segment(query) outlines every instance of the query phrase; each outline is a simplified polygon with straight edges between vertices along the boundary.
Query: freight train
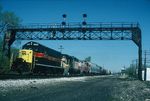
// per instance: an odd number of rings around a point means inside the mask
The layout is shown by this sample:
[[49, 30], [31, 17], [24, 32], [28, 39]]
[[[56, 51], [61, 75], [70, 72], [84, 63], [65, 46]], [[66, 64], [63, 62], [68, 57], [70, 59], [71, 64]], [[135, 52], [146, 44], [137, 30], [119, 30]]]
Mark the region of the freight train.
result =
[[106, 74], [102, 72], [105, 70], [101, 67], [97, 65], [87, 61], [82, 61], [77, 58], [76, 57], [65, 54], [63, 54], [55, 50], [42, 45], [36, 42], [31, 41], [23, 45], [21, 50], [19, 50], [19, 55], [13, 63], [11, 67], [12, 70], [15, 71], [16, 71], [21, 74], [23, 73], [46, 74], [62, 74], [66, 75], [73, 74]]

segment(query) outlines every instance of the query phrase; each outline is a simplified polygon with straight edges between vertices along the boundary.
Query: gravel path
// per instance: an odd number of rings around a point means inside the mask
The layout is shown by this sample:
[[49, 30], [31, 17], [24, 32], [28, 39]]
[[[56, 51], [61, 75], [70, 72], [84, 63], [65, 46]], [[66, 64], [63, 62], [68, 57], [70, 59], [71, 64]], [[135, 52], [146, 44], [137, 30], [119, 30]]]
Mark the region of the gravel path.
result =
[[112, 76], [90, 76], [86, 77], [71, 77], [67, 78], [63, 77], [64, 78], [46, 79], [40, 79], [20, 80], [1, 80], [0, 83], [0, 101], [149, 101], [150, 97], [150, 82], [142, 82], [137, 80], [120, 78]]

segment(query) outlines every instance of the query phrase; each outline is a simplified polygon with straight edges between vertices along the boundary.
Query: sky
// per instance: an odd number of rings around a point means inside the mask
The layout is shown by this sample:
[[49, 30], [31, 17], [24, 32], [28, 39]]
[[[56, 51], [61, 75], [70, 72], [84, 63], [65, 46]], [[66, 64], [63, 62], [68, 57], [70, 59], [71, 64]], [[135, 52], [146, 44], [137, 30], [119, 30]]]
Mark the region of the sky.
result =
[[[149, 50], [150, 48], [150, 33], [149, 35], [150, 29], [150, 0], [0, 0], [0, 5], [2, 5], [4, 11], [10, 11], [14, 12], [17, 16], [21, 18], [23, 24], [38, 23], [61, 23], [62, 21], [62, 14], [67, 14], [67, 22], [79, 22], [83, 21], [82, 14], [86, 13], [88, 17], [87, 18], [87, 22], [139, 22], [142, 30], [142, 44], [143, 50]], [[120, 71], [124, 66], [127, 67], [131, 64], [132, 60], [137, 59], [138, 57], [138, 47], [131, 41], [96, 41], [92, 40], [94, 41], [37, 41], [46, 46], [57, 50], [60, 51], [59, 49], [60, 45], [62, 45], [64, 49], [61, 51], [64, 53], [78, 57], [79, 59], [83, 59], [89, 56], [93, 57], [92, 58], [92, 62], [104, 67], [114, 72]], [[27, 41], [21, 41], [21, 44], [23, 44]]]

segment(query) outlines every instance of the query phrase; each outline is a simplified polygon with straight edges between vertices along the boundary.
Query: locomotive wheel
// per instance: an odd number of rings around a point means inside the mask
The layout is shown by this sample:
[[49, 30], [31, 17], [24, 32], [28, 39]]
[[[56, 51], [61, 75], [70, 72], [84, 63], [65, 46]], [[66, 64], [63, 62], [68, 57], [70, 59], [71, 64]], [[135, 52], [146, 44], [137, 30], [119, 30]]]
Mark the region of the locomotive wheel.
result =
[[23, 72], [23, 65], [21, 64], [20, 63], [17, 67], [17, 71], [21, 76]]

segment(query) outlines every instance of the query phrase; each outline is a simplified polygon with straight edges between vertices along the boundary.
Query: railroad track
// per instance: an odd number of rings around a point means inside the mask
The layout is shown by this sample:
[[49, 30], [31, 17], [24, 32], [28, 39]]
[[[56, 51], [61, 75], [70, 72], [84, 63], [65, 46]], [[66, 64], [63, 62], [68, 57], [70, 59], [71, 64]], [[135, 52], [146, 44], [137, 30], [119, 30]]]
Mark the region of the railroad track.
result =
[[67, 75], [69, 76], [60, 75], [56, 74], [58, 75], [55, 74], [51, 75], [37, 75], [33, 74], [35, 75], [26, 74], [22, 75], [14, 74], [0, 74], [0, 80], [14, 79], [36, 79], [34, 78], [38, 79], [51, 78], [55, 78], [68, 77], [76, 77], [89, 76], [95, 76], [91, 74], [86, 74], [82, 75], [78, 74], [74, 75]]

